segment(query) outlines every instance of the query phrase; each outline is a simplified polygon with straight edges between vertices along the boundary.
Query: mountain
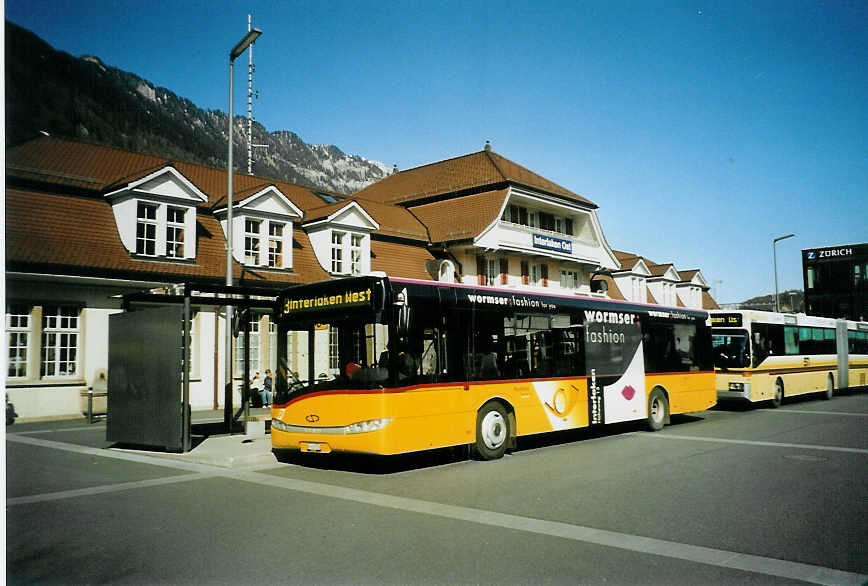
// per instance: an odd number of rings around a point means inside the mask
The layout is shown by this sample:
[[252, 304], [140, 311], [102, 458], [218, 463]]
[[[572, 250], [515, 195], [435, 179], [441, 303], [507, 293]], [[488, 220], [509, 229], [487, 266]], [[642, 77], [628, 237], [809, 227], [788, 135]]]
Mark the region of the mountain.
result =
[[[789, 290], [780, 292], [779, 299], [780, 308], [781, 312], [804, 312], [804, 294], [802, 290]], [[754, 297], [738, 304], [739, 308], [744, 309], [752, 309], [766, 311], [774, 311], [775, 305], [773, 293], [768, 295]]]
[[[43, 131], [55, 136], [113, 146], [144, 153], [225, 168], [228, 136], [227, 114], [218, 110], [203, 110], [190, 101], [133, 74], [107, 65], [95, 56], [76, 57], [55, 49], [30, 31], [6, 21], [5, 55], [6, 75], [6, 147], [31, 139]], [[286, 130], [270, 132], [259, 123], [253, 122], [253, 144], [268, 146], [255, 149], [253, 173], [260, 176], [303, 185], [339, 194], [350, 194], [388, 175], [390, 171], [383, 163], [345, 154], [334, 145], [308, 145], [297, 135]], [[235, 116], [233, 158], [237, 172], [247, 172], [247, 118]]]

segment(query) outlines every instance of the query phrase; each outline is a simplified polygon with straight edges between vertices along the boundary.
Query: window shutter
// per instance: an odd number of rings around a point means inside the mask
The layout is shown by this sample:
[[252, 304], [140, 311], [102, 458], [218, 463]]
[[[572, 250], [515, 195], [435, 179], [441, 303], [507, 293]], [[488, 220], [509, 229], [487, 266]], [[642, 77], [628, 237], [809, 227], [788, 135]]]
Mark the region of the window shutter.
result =
[[548, 268], [547, 264], [542, 264], [541, 266], [541, 270], [542, 286], [547, 288], [548, 284]]
[[508, 281], [508, 258], [500, 258], [500, 281], [502, 285], [506, 285]]
[[485, 285], [485, 275], [486, 265], [484, 257], [480, 256], [477, 256], [477, 269], [478, 285]]
[[528, 261], [521, 261], [521, 278], [523, 286], [529, 284], [529, 265]]

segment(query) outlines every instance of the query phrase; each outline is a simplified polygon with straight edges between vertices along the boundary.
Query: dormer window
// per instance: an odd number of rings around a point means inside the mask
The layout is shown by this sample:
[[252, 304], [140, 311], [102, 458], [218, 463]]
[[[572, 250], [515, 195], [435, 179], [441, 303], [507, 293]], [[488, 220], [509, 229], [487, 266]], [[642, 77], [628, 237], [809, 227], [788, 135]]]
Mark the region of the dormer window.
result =
[[[264, 186], [260, 185], [237, 196], [237, 201], [233, 205], [232, 247], [234, 260], [247, 266], [284, 270], [292, 268], [292, 240], [293, 220], [301, 218], [303, 214], [299, 208], [284, 194], [273, 185]], [[227, 233], [228, 209], [222, 208], [214, 211], [223, 228]]]
[[196, 253], [196, 206], [207, 200], [207, 196], [173, 167], [168, 166], [133, 181], [105, 195], [111, 204], [122, 243], [130, 253], [142, 257], [194, 260]]
[[371, 232], [379, 229], [379, 225], [362, 207], [358, 202], [351, 201], [333, 204], [310, 212], [314, 217], [303, 225], [311, 242], [313, 250], [321, 267], [333, 275], [362, 275], [371, 271]]

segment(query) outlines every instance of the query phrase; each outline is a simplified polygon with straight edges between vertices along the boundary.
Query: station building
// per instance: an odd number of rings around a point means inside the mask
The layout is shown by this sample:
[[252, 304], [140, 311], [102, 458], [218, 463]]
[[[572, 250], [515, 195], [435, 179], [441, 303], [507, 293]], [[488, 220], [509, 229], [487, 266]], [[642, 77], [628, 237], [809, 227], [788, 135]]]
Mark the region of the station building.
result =
[[[594, 296], [679, 307], [716, 308], [700, 270], [683, 270], [609, 247], [599, 221], [596, 204], [498, 154], [487, 144], [482, 151], [399, 172], [347, 197], [251, 175], [234, 174], [232, 266], [235, 285], [280, 290], [298, 284], [371, 273], [417, 279]], [[108, 367], [108, 316], [121, 310], [121, 295], [144, 290], [172, 291], [182, 283], [200, 287], [225, 283], [228, 225], [227, 179], [225, 170], [107, 147], [44, 136], [6, 150], [6, 285], [7, 393], [23, 418], [63, 417], [82, 413], [81, 395]], [[191, 408], [220, 409], [223, 401], [225, 321], [219, 310], [194, 311], [191, 336]], [[276, 365], [276, 333], [267, 314], [250, 316], [251, 370], [263, 371]], [[245, 377], [240, 350], [235, 350], [235, 386]]]
[[868, 319], [868, 243], [855, 244], [806, 249], [802, 251], [803, 276], [806, 314], [811, 315], [863, 321]]

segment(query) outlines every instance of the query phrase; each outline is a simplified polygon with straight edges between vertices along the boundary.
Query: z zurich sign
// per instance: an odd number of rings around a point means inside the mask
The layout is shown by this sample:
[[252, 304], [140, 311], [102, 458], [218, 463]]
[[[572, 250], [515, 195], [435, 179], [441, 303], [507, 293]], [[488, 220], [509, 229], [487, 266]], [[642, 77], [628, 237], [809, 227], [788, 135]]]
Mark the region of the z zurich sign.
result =
[[853, 255], [853, 249], [850, 247], [837, 247], [831, 248], [805, 251], [806, 260], [814, 260], [828, 258], [836, 258], [849, 257]]
[[572, 243], [570, 240], [539, 234], [533, 234], [533, 247], [536, 248], [571, 254], [572, 254]]

